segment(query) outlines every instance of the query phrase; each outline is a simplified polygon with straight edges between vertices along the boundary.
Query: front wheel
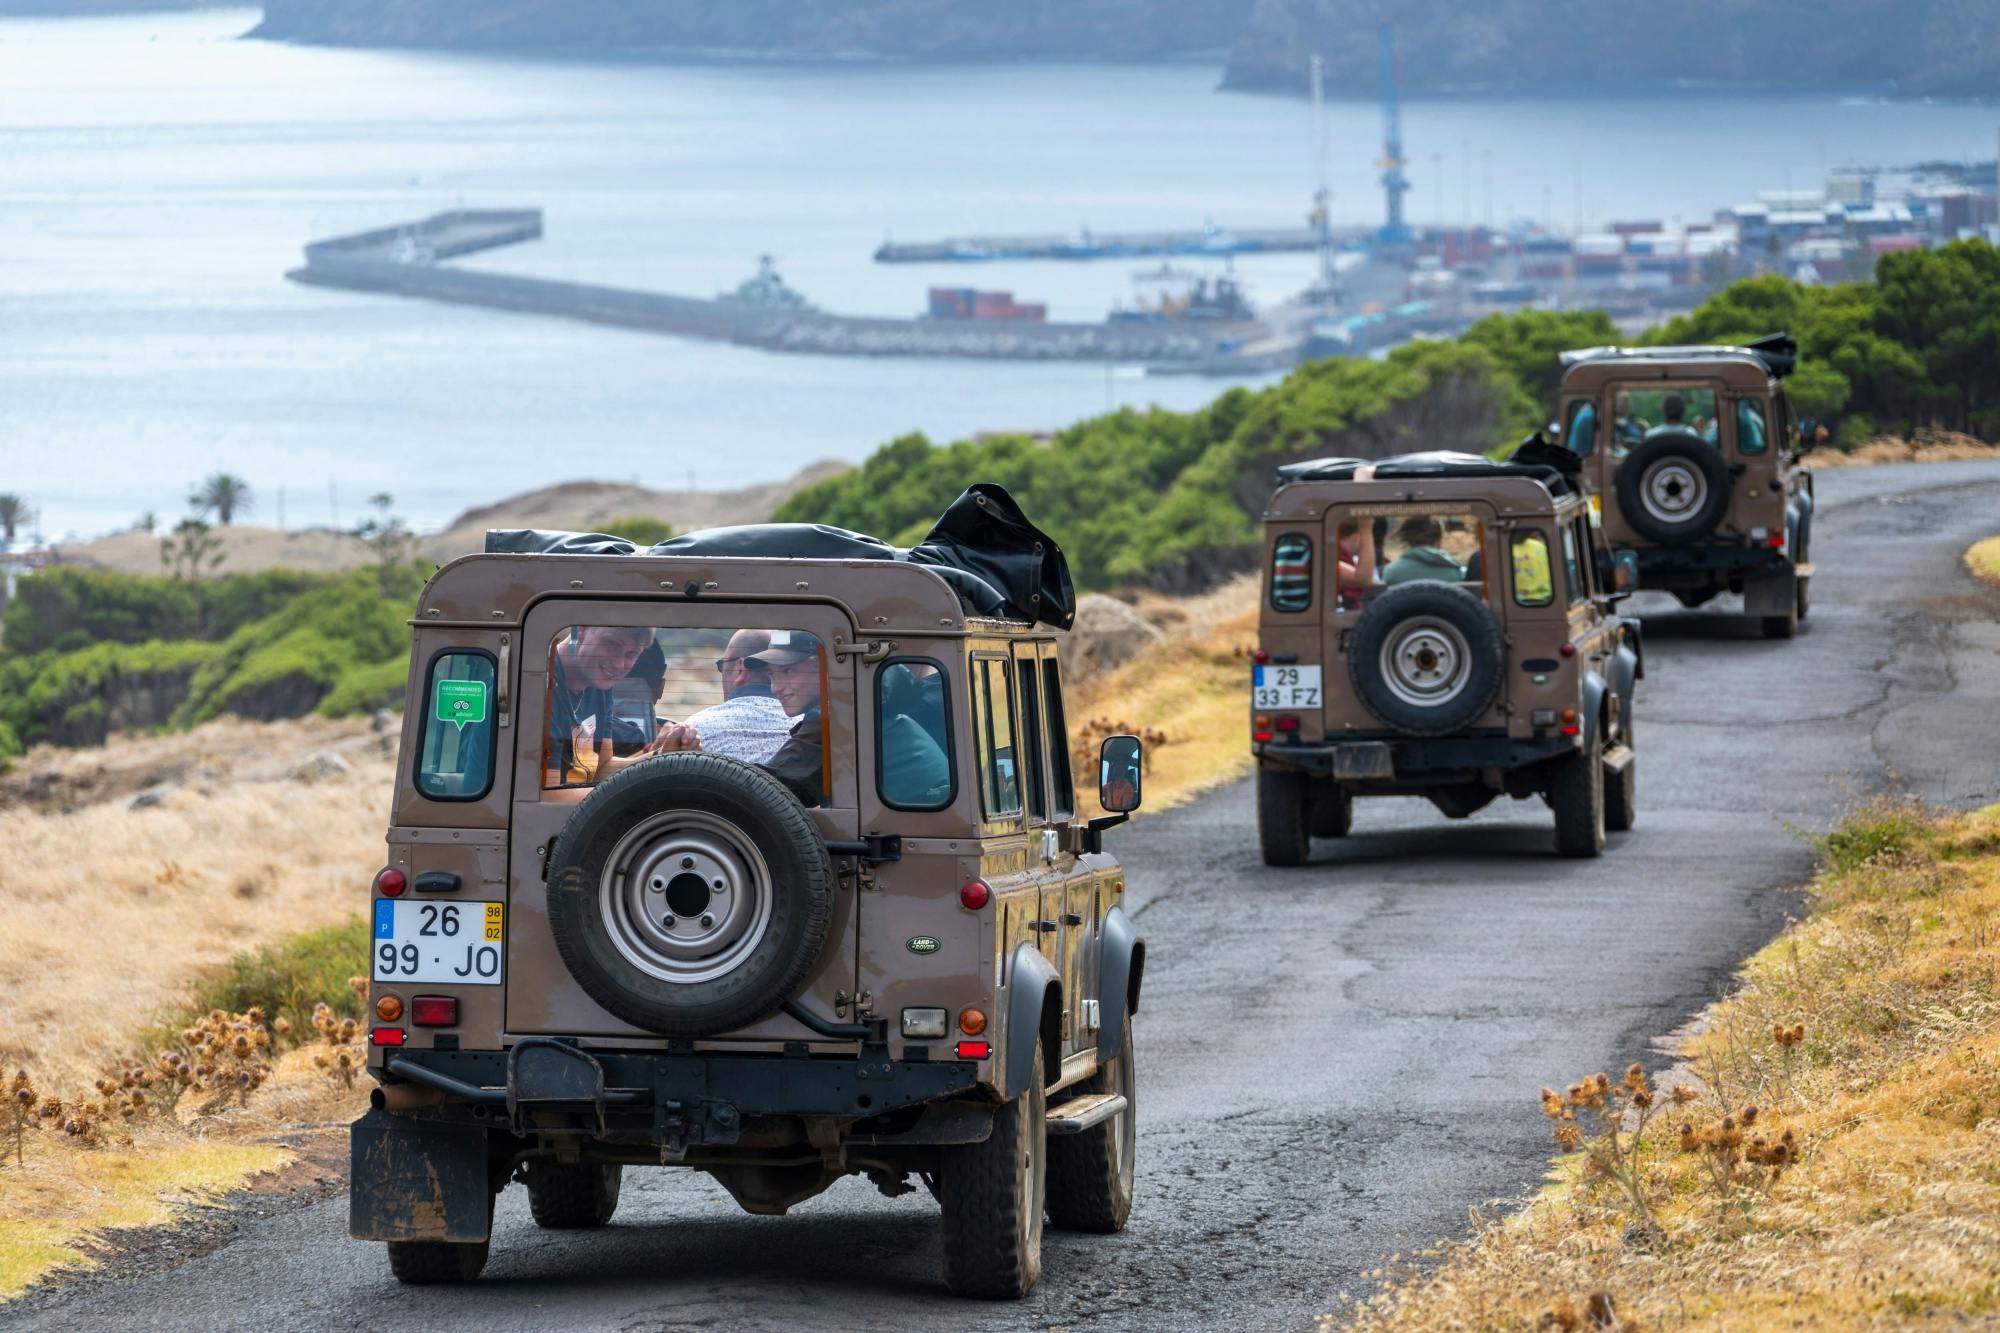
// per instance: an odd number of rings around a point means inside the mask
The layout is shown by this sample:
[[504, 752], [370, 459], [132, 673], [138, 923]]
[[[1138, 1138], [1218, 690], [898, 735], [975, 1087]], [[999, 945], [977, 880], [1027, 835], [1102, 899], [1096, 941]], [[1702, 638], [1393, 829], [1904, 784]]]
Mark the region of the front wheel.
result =
[[389, 1264], [397, 1281], [411, 1285], [436, 1285], [469, 1283], [478, 1277], [489, 1257], [490, 1241], [471, 1243], [420, 1241], [389, 1241], [387, 1245]]
[[1121, 1053], [1071, 1090], [1074, 1095], [1113, 1094], [1125, 1096], [1126, 1109], [1083, 1133], [1051, 1139], [1048, 1146], [1048, 1215], [1056, 1228], [1108, 1235], [1123, 1229], [1129, 1217], [1134, 1194], [1136, 1154], [1136, 1105], [1135, 1064], [1130, 1013], [1123, 1019]]
[[1257, 825], [1262, 860], [1268, 866], [1297, 866], [1305, 864], [1310, 854], [1310, 834], [1311, 794], [1306, 776], [1293, 771], [1260, 769], [1256, 776]]
[[1606, 844], [1605, 775], [1602, 767], [1602, 730], [1593, 730], [1590, 742], [1582, 750], [1555, 762], [1546, 796], [1555, 816], [1555, 848], [1560, 855], [1575, 858], [1600, 856]]
[[1032, 1055], [1032, 1072], [1027, 1090], [999, 1109], [987, 1140], [947, 1150], [940, 1172], [945, 1283], [957, 1295], [987, 1299], [1018, 1299], [1034, 1287], [1041, 1273], [1041, 1242], [1047, 1200], [1046, 1089], [1042, 1047], [1038, 1041]]

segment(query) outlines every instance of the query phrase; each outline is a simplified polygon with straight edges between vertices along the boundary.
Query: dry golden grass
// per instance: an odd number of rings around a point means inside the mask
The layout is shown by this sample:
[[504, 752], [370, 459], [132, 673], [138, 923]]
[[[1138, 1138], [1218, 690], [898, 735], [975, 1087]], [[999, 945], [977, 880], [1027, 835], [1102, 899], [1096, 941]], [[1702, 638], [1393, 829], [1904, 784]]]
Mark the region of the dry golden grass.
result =
[[[40, 813], [24, 804], [0, 812], [0, 1024], [0, 1066], [28, 1066], [49, 1089], [66, 1094], [87, 1085], [107, 1061], [131, 1054], [135, 1039], [162, 1013], [183, 1002], [190, 982], [204, 969], [256, 945], [350, 917], [382, 855], [392, 765], [364, 724], [314, 721], [283, 724], [217, 723], [180, 736], [118, 741], [101, 751], [65, 752], [39, 748], [21, 761], [8, 783], [77, 785], [116, 793], [114, 798], [65, 813]], [[113, 777], [92, 784], [86, 765], [113, 773], [130, 768], [151, 775], [177, 762], [190, 778], [151, 809], [133, 810]], [[307, 785], [283, 776], [299, 756], [330, 747], [348, 757], [353, 772]]]
[[1986, 444], [1971, 436], [1949, 431], [1921, 431], [1913, 438], [1883, 436], [1849, 451], [1827, 448], [1816, 449], [1806, 454], [1803, 461], [1810, 468], [1831, 468], [1917, 462], [2000, 460], [2000, 447]]
[[[1475, 1218], [1475, 1239], [1425, 1253], [1430, 1269], [1379, 1274], [1381, 1289], [1327, 1317], [1325, 1324], [1373, 1330], [1652, 1328], [1871, 1328], [1922, 1322], [1967, 1326], [2000, 1324], [2000, 805], [1973, 816], [1931, 816], [1906, 806], [1879, 805], [1858, 814], [1823, 844], [1829, 866], [1815, 882], [1812, 913], [1747, 963], [1738, 993], [1710, 1008], [1687, 1040], [1638, 1144], [1630, 1143], [1642, 1110], [1631, 1102], [1617, 1122], [1620, 1145], [1560, 1114], [1570, 1095], [1552, 1093], [1558, 1142], [1576, 1148], [1558, 1160], [1548, 1188], [1520, 1214], [1495, 1224]], [[1632, 1184], [1609, 1155], [1629, 1148]]]
[[1165, 640], [1136, 659], [1102, 675], [1077, 677], [1069, 682], [1066, 699], [1080, 787], [1079, 798], [1095, 814], [1095, 751], [1101, 736], [1123, 730], [1149, 736], [1143, 813], [1168, 810], [1249, 769], [1249, 652], [1255, 645], [1257, 629], [1256, 579], [1246, 575], [1198, 598], [1141, 597], [1136, 609], [1165, 632]]
[[2000, 535], [1975, 544], [1966, 552], [1965, 562], [1969, 570], [1976, 576], [1990, 583], [2000, 586]]

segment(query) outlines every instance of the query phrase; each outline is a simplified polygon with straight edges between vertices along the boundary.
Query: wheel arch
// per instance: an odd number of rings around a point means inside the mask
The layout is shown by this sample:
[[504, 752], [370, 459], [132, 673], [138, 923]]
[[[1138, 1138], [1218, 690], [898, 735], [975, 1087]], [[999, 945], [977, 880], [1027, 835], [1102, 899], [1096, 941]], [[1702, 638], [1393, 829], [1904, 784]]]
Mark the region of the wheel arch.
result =
[[1063, 1001], [1061, 980], [1052, 963], [1032, 945], [1023, 944], [1016, 947], [1011, 962], [1006, 1012], [1008, 1021], [1004, 1039], [1003, 1094], [1010, 1098], [1026, 1092], [1038, 1037], [1042, 1042], [1044, 1076], [1052, 1086], [1061, 1076], [1061, 1028]]
[[1123, 1039], [1123, 1015], [1137, 1012], [1144, 964], [1145, 942], [1122, 906], [1114, 906], [1107, 912], [1100, 930], [1099, 985], [1100, 1024], [1097, 1047], [1100, 1061], [1108, 1061], [1120, 1055]]

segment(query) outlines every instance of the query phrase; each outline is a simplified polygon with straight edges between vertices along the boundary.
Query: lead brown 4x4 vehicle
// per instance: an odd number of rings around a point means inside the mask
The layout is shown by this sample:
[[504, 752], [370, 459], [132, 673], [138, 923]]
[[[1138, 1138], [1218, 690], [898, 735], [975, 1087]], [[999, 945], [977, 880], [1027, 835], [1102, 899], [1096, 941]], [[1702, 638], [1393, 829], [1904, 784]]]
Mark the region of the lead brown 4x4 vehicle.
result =
[[1742, 594], [1745, 615], [1756, 618], [1765, 637], [1792, 638], [1809, 610], [1809, 554], [1814, 498], [1811, 473], [1799, 465], [1800, 436], [1782, 382], [1796, 366], [1796, 341], [1778, 333], [1742, 346], [1603, 347], [1562, 353], [1561, 397], [1564, 443], [1584, 461], [1582, 477], [1589, 493], [1601, 499], [1603, 531], [1614, 549], [1637, 555], [1638, 589], [1668, 591], [1690, 608], [1725, 591]]
[[1260, 847], [1267, 865], [1300, 865], [1309, 858], [1311, 838], [1347, 836], [1357, 796], [1423, 795], [1451, 818], [1466, 818], [1499, 796], [1543, 796], [1555, 814], [1555, 849], [1567, 856], [1596, 856], [1604, 849], [1606, 829], [1629, 830], [1635, 815], [1634, 682], [1643, 674], [1638, 623], [1616, 612], [1620, 574], [1574, 478], [1575, 460], [1563, 451], [1535, 440], [1504, 462], [1451, 453], [1412, 454], [1384, 460], [1330, 459], [1284, 466], [1264, 516], [1266, 585], [1253, 668], [1251, 717]]
[[776, 525], [693, 533], [642, 552], [615, 538], [512, 531], [437, 572], [420, 599], [386, 866], [374, 880], [370, 1070], [380, 1085], [352, 1134], [351, 1234], [387, 1243], [391, 1269], [406, 1282], [469, 1281], [486, 1263], [496, 1193], [520, 1180], [540, 1226], [587, 1229], [610, 1221], [626, 1167], [669, 1164], [707, 1171], [750, 1212], [776, 1214], [855, 1173], [895, 1196], [920, 1179], [942, 1203], [944, 1280], [964, 1295], [1018, 1297], [1037, 1281], [1043, 1225], [1110, 1233], [1125, 1225], [1134, 1190], [1136, 1095], [1132, 1031], [1145, 954], [1101, 833], [1139, 803], [1139, 741], [1112, 736], [1100, 754], [1100, 817], [1080, 816], [1074, 796], [1057, 637], [1073, 612], [1064, 558], [998, 487], [972, 488], [911, 552], [824, 526]]

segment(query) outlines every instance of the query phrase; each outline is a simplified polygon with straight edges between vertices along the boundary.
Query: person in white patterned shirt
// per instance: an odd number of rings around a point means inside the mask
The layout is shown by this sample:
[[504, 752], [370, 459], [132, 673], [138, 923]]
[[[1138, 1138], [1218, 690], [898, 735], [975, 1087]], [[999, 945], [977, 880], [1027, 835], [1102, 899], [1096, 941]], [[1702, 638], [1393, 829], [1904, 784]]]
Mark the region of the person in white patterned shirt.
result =
[[733, 634], [716, 664], [724, 690], [724, 701], [690, 715], [683, 723], [698, 735], [700, 751], [760, 764], [768, 762], [789, 738], [793, 725], [782, 704], [772, 695], [769, 667], [751, 656], [771, 648], [771, 632], [759, 630], [740, 630]]

